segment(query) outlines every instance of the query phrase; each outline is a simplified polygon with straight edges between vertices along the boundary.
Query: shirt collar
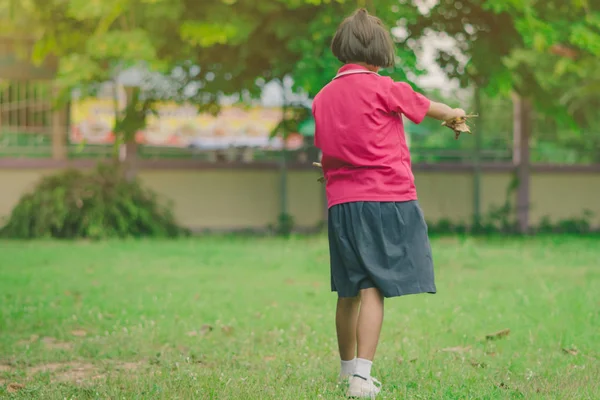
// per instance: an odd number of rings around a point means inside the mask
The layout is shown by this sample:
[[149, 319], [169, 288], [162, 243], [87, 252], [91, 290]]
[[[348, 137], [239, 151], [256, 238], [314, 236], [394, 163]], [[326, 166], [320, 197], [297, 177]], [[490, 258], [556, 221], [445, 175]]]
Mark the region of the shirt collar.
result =
[[361, 70], [368, 71], [368, 68], [365, 67], [357, 64], [345, 64], [345, 65], [341, 67], [338, 71], [338, 74], [341, 73], [351, 70]]

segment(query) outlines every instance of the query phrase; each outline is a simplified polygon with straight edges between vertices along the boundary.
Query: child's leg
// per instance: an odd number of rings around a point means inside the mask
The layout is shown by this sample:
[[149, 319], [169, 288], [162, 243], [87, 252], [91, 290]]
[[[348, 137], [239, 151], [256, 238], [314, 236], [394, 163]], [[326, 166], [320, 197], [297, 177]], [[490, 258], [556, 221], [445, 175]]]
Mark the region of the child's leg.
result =
[[357, 332], [358, 352], [358, 356], [355, 374], [367, 379], [370, 377], [371, 367], [375, 354], [379, 339], [383, 321], [384, 309], [384, 302], [383, 297], [379, 290], [375, 288], [361, 289], [361, 304], [358, 319]]
[[381, 384], [371, 376], [372, 361], [374, 357], [378, 343], [383, 319], [383, 297], [380, 291], [376, 288], [362, 289], [360, 293], [361, 299], [361, 304], [358, 318], [357, 331], [358, 356], [353, 376], [349, 379], [348, 397], [359, 398], [374, 398], [380, 391]]
[[[342, 297], [338, 298], [336, 314], [336, 327], [340, 357], [342, 361], [347, 361], [354, 360], [356, 356], [357, 344], [357, 326], [359, 311], [360, 297]], [[355, 371], [349, 371], [350, 375]]]

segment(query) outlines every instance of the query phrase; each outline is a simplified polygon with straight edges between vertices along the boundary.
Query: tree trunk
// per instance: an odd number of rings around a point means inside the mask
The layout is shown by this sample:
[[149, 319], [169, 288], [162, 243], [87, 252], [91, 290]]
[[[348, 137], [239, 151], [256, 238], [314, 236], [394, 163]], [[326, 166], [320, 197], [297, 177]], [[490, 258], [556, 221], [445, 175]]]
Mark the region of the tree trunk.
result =
[[[55, 160], [59, 160], [63, 161], [67, 159], [68, 154], [67, 135], [67, 122], [66, 107], [60, 107], [56, 108], [56, 104], [53, 104], [52, 107], [52, 114], [51, 118], [52, 124], [51, 132], [52, 150], [52, 158]], [[53, 91], [52, 103], [55, 103], [58, 93], [58, 89], [54, 86]]]
[[531, 134], [532, 124], [532, 108], [530, 100], [519, 96], [515, 94], [513, 97], [513, 127], [514, 131], [513, 142], [513, 162], [516, 168], [518, 183], [516, 198], [516, 209], [517, 225], [519, 232], [524, 234], [529, 231], [530, 183], [530, 152], [529, 139]]
[[482, 119], [481, 94], [481, 90], [479, 87], [475, 87], [474, 96], [475, 108], [476, 112], [479, 116], [477, 127], [477, 131], [474, 136], [475, 142], [474, 156], [473, 193], [473, 224], [472, 229], [476, 231], [481, 228], [481, 178], [482, 174], [481, 161], [481, 154], [483, 127]]
[[[122, 155], [121, 162], [122, 162], [126, 180], [131, 182], [136, 177], [137, 171], [137, 161], [138, 145], [136, 141], [136, 132], [128, 132], [125, 135], [125, 142], [122, 146]], [[126, 87], [127, 105], [132, 101], [133, 97], [140, 89], [136, 87]]]
[[[288, 169], [287, 150], [286, 146], [287, 138], [289, 132], [282, 132], [282, 148], [281, 153], [280, 176], [280, 207], [279, 226], [280, 232], [287, 236], [287, 222], [289, 217], [288, 206]], [[280, 83], [283, 91], [283, 98], [282, 117], [284, 120], [287, 116], [288, 102], [286, 94], [286, 88], [282, 79]], [[288, 129], [285, 126], [284, 129]]]
[[135, 139], [127, 142], [121, 146], [120, 156], [119, 158], [122, 165], [126, 180], [130, 182], [134, 180], [137, 174], [137, 155], [138, 145]]

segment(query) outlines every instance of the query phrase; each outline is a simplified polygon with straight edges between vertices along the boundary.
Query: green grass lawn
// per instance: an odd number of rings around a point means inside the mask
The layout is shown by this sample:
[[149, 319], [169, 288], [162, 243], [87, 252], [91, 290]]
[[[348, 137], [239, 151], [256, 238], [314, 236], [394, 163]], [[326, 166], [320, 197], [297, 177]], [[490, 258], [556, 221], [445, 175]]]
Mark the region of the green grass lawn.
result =
[[[343, 391], [335, 385], [339, 366], [333, 320], [335, 296], [329, 292], [328, 251], [324, 237], [283, 239], [209, 237], [178, 241], [74, 242], [0, 242], [0, 398], [52, 399], [343, 399]], [[441, 238], [432, 240], [439, 293], [387, 300], [384, 331], [372, 373], [384, 383], [381, 399], [413, 399], [600, 399], [600, 238], [549, 237], [532, 239], [474, 239]], [[509, 328], [510, 335], [487, 341], [486, 335]]]

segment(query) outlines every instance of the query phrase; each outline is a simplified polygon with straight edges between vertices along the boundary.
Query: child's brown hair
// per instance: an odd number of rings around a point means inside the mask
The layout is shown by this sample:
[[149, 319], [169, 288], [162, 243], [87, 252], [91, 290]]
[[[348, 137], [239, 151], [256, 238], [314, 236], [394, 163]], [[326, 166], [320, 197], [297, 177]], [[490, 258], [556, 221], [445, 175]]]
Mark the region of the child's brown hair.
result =
[[389, 32], [380, 19], [368, 14], [367, 10], [363, 9], [359, 9], [352, 15], [346, 18], [339, 26], [332, 40], [331, 49], [334, 55], [343, 63], [359, 62], [374, 66], [383, 68], [393, 66], [395, 57], [394, 44]]

